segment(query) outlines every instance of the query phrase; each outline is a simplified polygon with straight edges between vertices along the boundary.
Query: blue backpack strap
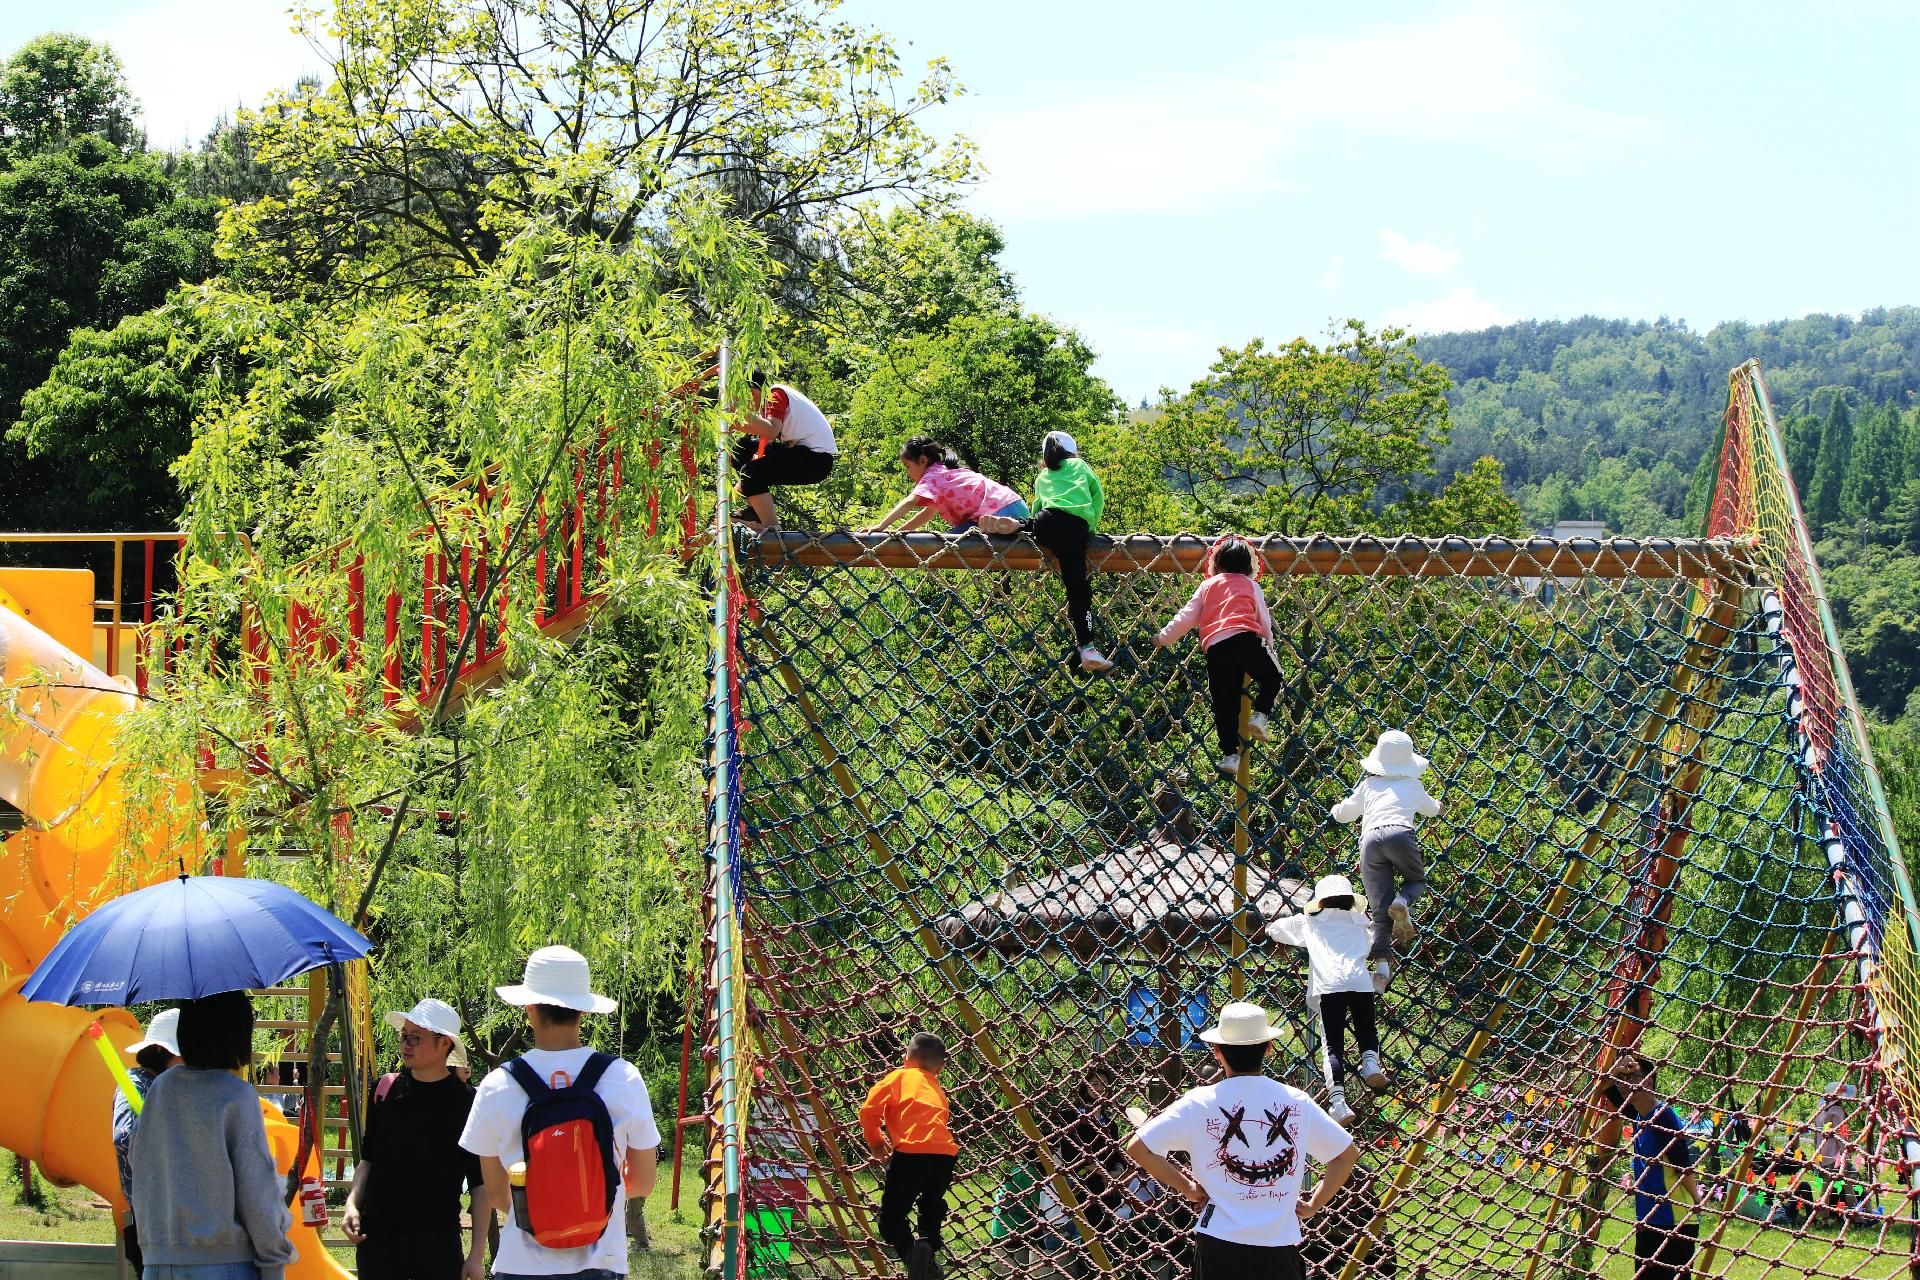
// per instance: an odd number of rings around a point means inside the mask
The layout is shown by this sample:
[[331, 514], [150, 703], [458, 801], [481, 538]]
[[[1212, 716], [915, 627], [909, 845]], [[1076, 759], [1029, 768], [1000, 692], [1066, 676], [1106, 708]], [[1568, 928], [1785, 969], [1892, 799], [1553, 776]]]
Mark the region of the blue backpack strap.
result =
[[577, 1079], [572, 1082], [571, 1087], [588, 1092], [592, 1092], [606, 1072], [616, 1060], [613, 1055], [596, 1051], [592, 1053]]
[[524, 1058], [516, 1058], [506, 1064], [509, 1071], [525, 1092], [530, 1103], [538, 1101], [553, 1091], [548, 1084]]

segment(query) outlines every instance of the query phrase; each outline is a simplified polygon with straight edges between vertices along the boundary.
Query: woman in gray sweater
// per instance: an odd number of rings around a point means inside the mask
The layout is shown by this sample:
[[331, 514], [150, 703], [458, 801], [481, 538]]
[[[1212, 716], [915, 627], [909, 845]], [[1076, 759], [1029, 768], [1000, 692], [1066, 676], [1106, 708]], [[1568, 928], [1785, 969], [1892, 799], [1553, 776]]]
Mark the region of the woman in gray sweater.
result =
[[296, 1254], [288, 1239], [291, 1217], [267, 1140], [259, 1096], [242, 1074], [251, 1060], [254, 1013], [245, 992], [231, 992], [193, 1001], [182, 1008], [177, 1039], [184, 1064], [154, 1080], [130, 1154], [139, 1172], [133, 1191], [144, 1261], [143, 1280], [279, 1280]]

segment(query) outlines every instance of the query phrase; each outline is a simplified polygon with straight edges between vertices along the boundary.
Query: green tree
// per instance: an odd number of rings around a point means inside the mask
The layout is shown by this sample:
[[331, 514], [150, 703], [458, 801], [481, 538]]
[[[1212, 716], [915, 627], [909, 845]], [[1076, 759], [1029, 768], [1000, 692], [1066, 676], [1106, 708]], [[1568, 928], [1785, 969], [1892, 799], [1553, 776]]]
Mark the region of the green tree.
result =
[[1835, 396], [1828, 416], [1822, 427], [1806, 501], [1806, 517], [1816, 533], [1836, 522], [1842, 514], [1842, 496], [1847, 469], [1852, 453], [1853, 420], [1843, 396]]
[[1888, 407], [1863, 414], [1857, 424], [1853, 446], [1841, 487], [1841, 512], [1844, 517], [1858, 521], [1870, 521], [1879, 517], [1893, 495], [1904, 485], [1904, 429], [1897, 411]]
[[[110, 328], [124, 316], [156, 306], [179, 281], [202, 279], [211, 267], [212, 209], [204, 202], [178, 198], [152, 156], [125, 156], [103, 139], [88, 134], [59, 150], [32, 155], [0, 174], [0, 424], [12, 426], [23, 396], [46, 376], [76, 328]], [[21, 438], [9, 432], [0, 457], [0, 519], [13, 527], [41, 522], [35, 505], [46, 490], [63, 483], [21, 454]], [[66, 452], [47, 439], [39, 452], [48, 459]]]
[[138, 106], [131, 98], [118, 57], [109, 46], [77, 35], [54, 33], [34, 38], [0, 64], [0, 155], [18, 157], [59, 148], [84, 135], [97, 135], [121, 151], [135, 150], [144, 142], [135, 122]]
[[1348, 533], [1372, 526], [1378, 505], [1401, 502], [1409, 488], [1434, 473], [1434, 450], [1448, 441], [1447, 372], [1417, 355], [1411, 337], [1399, 329], [1370, 332], [1362, 322], [1350, 321], [1322, 348], [1302, 338], [1270, 352], [1258, 338], [1239, 349], [1223, 348], [1209, 374], [1180, 396], [1166, 391], [1167, 403], [1151, 437], [1159, 465], [1172, 487], [1208, 524], [1243, 531]]
[[939, 143], [920, 127], [919, 115], [958, 91], [944, 64], [935, 60], [917, 85], [902, 84], [899, 57], [887, 37], [829, 19], [826, 0], [660, 0], [501, 0], [485, 6], [422, 0], [397, 19], [388, 0], [336, 0], [329, 27], [338, 52], [327, 87], [282, 94], [249, 116], [257, 156], [286, 182], [286, 190], [229, 212], [226, 249], [284, 289], [334, 283], [374, 287], [470, 276], [484, 269], [519, 225], [543, 218], [621, 246], [657, 232], [676, 193], [692, 187], [724, 191], [738, 216], [755, 225], [827, 224], [849, 203], [871, 196], [938, 196], [974, 172], [965, 142]]
[[941, 331], [898, 340], [856, 390], [840, 425], [844, 457], [855, 464], [834, 479], [868, 506], [892, 501], [903, 479], [894, 461], [899, 446], [909, 435], [929, 434], [943, 441], [981, 472], [1024, 491], [1029, 487], [1045, 432], [1056, 428], [1074, 432], [1117, 418], [1121, 407], [1106, 384], [1090, 372], [1095, 354], [1078, 335], [1036, 316], [989, 314], [962, 316]]

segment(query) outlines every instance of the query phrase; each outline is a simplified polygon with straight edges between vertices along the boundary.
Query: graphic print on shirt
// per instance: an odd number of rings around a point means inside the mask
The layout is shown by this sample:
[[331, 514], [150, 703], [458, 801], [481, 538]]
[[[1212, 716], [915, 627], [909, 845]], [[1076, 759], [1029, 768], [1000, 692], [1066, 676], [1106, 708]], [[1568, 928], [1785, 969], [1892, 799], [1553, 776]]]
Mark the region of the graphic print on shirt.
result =
[[1207, 1133], [1218, 1141], [1216, 1156], [1220, 1168], [1232, 1180], [1250, 1189], [1249, 1198], [1283, 1198], [1291, 1192], [1274, 1188], [1274, 1184], [1297, 1173], [1299, 1157], [1296, 1142], [1299, 1128], [1294, 1107], [1264, 1110], [1258, 1118], [1248, 1118], [1246, 1106], [1218, 1107], [1219, 1117], [1207, 1120]]

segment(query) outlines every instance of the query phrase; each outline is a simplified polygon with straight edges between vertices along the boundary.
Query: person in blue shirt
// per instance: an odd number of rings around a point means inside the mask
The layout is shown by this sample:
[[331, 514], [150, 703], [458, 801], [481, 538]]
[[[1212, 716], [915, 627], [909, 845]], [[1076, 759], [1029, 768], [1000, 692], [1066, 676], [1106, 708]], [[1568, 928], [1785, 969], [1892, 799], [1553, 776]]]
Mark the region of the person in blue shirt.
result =
[[1683, 1189], [1691, 1206], [1700, 1202], [1694, 1166], [1697, 1157], [1674, 1108], [1656, 1097], [1656, 1063], [1630, 1050], [1619, 1055], [1612, 1073], [1613, 1093], [1622, 1100], [1622, 1113], [1633, 1126], [1632, 1170], [1635, 1199], [1635, 1280], [1688, 1280], [1697, 1236], [1697, 1222], [1678, 1223], [1672, 1192]]

